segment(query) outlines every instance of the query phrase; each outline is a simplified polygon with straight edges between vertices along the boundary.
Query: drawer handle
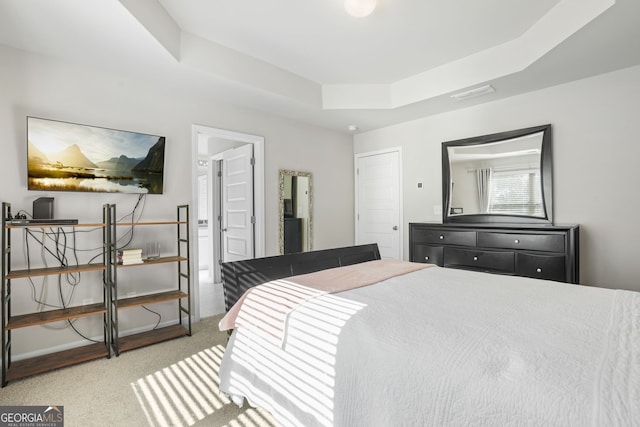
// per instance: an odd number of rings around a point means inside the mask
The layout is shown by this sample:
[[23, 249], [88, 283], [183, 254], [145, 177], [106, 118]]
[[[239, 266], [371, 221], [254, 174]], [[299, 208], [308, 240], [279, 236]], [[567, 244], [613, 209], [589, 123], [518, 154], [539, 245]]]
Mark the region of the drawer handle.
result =
[[519, 244], [520, 242], [520, 240], [519, 239], [515, 239], [514, 242], [515, 244]]
[[475, 261], [479, 260], [478, 259], [478, 256], [474, 256], [473, 259]]
[[537, 268], [536, 271], [537, 273], [541, 273], [542, 271], [542, 269], [541, 268]]
[[427, 260], [429, 260], [429, 256], [425, 256], [425, 260], [429, 261]]
[[444, 235], [440, 235], [439, 238], [441, 240], [445, 239], [444, 238]]

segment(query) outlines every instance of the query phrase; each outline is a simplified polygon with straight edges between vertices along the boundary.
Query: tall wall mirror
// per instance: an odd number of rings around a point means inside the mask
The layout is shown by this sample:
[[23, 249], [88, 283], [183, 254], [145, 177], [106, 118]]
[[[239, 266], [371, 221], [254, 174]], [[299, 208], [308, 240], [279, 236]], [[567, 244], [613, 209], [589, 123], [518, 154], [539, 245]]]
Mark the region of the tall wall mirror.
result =
[[312, 173], [288, 170], [279, 170], [279, 246], [281, 254], [312, 251], [312, 238], [312, 213], [313, 200], [312, 193]]
[[551, 125], [534, 127], [442, 143], [443, 189], [443, 223], [552, 223], [552, 180]]

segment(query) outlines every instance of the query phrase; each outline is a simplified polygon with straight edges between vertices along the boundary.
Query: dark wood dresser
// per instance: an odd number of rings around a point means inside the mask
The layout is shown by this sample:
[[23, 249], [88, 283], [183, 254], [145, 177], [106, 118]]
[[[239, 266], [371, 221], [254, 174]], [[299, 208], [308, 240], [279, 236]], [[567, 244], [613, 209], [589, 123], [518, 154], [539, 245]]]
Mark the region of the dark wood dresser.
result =
[[565, 226], [503, 225], [409, 223], [409, 248], [411, 261], [437, 264], [444, 267], [466, 269], [494, 273], [530, 277], [572, 283], [579, 283], [579, 227], [575, 225]]

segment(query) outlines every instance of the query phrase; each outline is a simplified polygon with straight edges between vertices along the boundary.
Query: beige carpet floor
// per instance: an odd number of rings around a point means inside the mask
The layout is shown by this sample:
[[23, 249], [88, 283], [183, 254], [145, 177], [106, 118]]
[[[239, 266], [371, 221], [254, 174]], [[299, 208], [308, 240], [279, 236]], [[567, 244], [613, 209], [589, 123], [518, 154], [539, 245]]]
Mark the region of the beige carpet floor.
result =
[[261, 410], [248, 407], [239, 408], [219, 392], [218, 368], [228, 336], [217, 329], [219, 317], [215, 316], [194, 324], [192, 336], [173, 340], [123, 353], [118, 357], [93, 361], [12, 382], [0, 390], [0, 406], [17, 405], [64, 406], [65, 427], [110, 426], [212, 426], [278, 426], [269, 414]]

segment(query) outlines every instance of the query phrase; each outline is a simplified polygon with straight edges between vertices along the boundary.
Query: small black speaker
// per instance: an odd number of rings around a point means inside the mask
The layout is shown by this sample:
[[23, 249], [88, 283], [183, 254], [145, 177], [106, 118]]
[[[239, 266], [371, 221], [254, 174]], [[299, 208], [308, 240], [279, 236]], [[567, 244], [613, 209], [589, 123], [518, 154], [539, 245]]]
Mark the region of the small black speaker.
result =
[[54, 219], [54, 197], [41, 197], [33, 201], [33, 213], [32, 215], [34, 219]]

